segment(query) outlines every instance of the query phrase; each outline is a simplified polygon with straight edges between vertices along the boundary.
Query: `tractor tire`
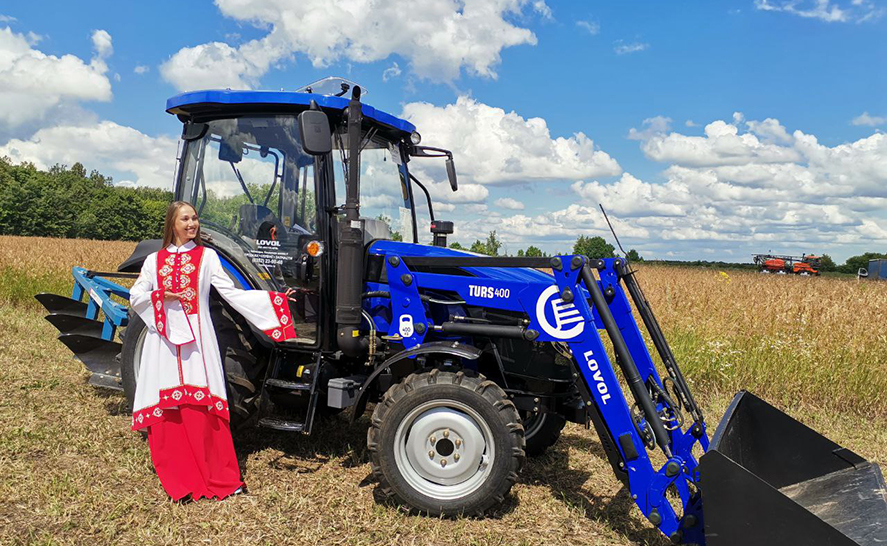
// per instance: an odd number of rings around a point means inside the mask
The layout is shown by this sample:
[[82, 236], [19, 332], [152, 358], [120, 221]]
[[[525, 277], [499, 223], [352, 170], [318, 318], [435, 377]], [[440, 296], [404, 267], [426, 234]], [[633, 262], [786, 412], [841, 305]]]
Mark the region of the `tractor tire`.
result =
[[[210, 313], [216, 332], [220, 355], [223, 359], [230, 416], [231, 429], [236, 430], [245, 424], [256, 412], [261, 383], [264, 377], [266, 362], [265, 355], [258, 351], [258, 344], [248, 326], [238, 317], [239, 321], [227, 310], [217, 295], [212, 294], [210, 298]], [[131, 314], [129, 324], [125, 330], [120, 358], [122, 384], [126, 400], [128, 411], [132, 409], [140, 366], [142, 349], [147, 333], [147, 327], [137, 315]]]
[[483, 377], [435, 370], [413, 374], [387, 391], [374, 411], [367, 439], [373, 474], [379, 485], [379, 491], [388, 499], [407, 506], [416, 512], [436, 516], [481, 515], [500, 504], [516, 481], [525, 459], [523, 428], [516, 408], [499, 386]]
[[521, 412], [523, 424], [525, 430], [526, 450], [527, 455], [534, 457], [542, 455], [547, 449], [556, 443], [566, 422], [565, 418], [555, 413], [541, 413]]

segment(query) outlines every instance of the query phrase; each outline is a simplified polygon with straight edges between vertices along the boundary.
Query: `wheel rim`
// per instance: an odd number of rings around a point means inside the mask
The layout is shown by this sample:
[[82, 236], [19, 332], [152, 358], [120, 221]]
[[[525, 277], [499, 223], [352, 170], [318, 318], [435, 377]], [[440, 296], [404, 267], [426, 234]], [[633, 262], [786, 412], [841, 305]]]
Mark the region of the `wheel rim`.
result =
[[543, 424], [545, 417], [543, 413], [529, 413], [523, 412], [521, 416], [525, 430], [524, 437], [528, 438], [536, 434]]
[[407, 483], [422, 494], [440, 500], [449, 500], [461, 498], [477, 490], [490, 475], [495, 457], [495, 446], [491, 429], [484, 419], [472, 408], [465, 404], [454, 400], [433, 400], [420, 405], [409, 412], [401, 422], [395, 433], [395, 461]]

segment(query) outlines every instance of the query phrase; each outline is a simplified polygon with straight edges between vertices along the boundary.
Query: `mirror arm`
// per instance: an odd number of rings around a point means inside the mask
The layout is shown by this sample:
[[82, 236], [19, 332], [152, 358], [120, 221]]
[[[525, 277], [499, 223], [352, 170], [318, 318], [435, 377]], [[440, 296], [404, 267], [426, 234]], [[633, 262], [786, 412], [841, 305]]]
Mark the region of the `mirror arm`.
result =
[[425, 194], [427, 201], [429, 210], [429, 214], [431, 222], [435, 221], [431, 198], [429, 193], [426, 187], [411, 173], [409, 173], [409, 176], [412, 181], [420, 187]]

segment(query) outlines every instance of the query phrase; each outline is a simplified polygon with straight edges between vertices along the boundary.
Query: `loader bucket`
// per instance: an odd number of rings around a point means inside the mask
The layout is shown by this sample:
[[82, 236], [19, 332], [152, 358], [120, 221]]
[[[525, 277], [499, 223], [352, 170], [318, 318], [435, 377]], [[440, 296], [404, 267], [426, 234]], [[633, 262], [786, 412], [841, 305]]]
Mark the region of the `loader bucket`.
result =
[[699, 462], [706, 543], [710, 546], [766, 545], [887, 546], [887, 489], [879, 467], [831, 441], [748, 392], [740, 392], [734, 398], [714, 435], [709, 449]]

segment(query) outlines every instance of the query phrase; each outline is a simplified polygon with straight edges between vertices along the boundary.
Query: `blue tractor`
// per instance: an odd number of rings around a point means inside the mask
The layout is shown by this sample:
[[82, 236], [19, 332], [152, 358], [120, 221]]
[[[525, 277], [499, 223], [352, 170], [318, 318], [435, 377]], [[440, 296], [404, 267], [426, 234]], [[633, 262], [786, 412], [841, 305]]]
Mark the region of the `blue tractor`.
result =
[[[628, 262], [573, 254], [546, 258], [487, 257], [446, 248], [453, 224], [435, 217], [429, 186], [410, 172], [412, 161], [443, 161], [452, 191], [458, 190], [452, 153], [423, 145], [414, 125], [362, 103], [358, 85], [330, 78], [297, 92], [212, 90], [186, 93], [169, 99], [166, 110], [184, 123], [174, 198], [192, 203], [199, 213], [207, 244], [218, 252], [231, 278], [244, 289], [296, 290], [297, 339], [279, 344], [254, 329], [216, 296], [211, 309], [224, 359], [233, 424], [307, 433], [326, 422], [316, 416], [345, 410], [355, 420], [373, 405], [366, 443], [380, 492], [415, 511], [436, 516], [485, 513], [500, 504], [519, 477], [526, 455], [537, 455], [555, 443], [566, 421], [594, 426], [613, 471], [647, 519], [675, 543], [723, 545], [878, 545], [887, 543], [887, 499], [881, 470], [745, 391], [737, 394], [710, 440], [708, 426]], [[76, 268], [73, 297], [38, 294], [62, 340], [93, 373], [91, 382], [133, 395], [146, 328], [119, 300], [128, 290], [109, 279], [137, 272], [146, 255], [159, 249], [160, 241], [143, 241], [115, 274]], [[642, 323], [665, 374], [661, 376], [638, 325]]]

